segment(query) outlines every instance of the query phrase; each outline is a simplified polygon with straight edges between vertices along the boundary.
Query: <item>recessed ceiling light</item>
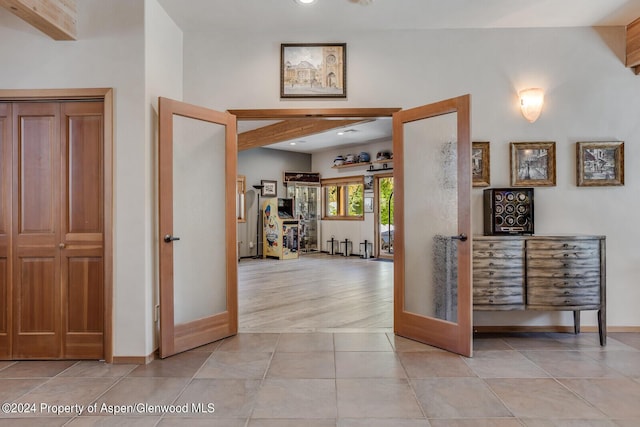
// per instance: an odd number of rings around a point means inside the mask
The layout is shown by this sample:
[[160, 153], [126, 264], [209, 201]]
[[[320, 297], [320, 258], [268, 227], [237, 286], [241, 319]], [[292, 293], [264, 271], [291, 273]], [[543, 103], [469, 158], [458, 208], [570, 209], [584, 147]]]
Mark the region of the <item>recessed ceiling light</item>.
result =
[[296, 4], [307, 5], [314, 3], [315, 3], [316, 0], [294, 0]]
[[291, 142], [289, 143], [291, 146], [295, 146], [296, 144], [296, 142]]

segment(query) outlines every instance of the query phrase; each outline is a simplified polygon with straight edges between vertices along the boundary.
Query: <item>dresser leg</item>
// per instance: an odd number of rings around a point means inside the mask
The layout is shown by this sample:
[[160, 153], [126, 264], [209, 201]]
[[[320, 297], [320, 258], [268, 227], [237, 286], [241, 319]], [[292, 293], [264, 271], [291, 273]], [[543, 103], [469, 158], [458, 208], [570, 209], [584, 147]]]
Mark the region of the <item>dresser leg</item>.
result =
[[579, 334], [580, 332], [580, 311], [576, 311], [578, 310], [574, 311], [573, 310], [574, 324], [574, 332], [575, 334]]
[[602, 309], [598, 311], [597, 315], [598, 319], [598, 326], [600, 345], [602, 346], [606, 346], [606, 323], [605, 316]]

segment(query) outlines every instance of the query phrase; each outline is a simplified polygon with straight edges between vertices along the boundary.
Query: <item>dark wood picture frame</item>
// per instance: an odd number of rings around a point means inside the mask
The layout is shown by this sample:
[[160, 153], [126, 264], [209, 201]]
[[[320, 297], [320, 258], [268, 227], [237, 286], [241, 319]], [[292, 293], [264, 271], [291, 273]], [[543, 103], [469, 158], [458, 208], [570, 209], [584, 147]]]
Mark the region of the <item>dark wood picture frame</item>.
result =
[[277, 181], [275, 180], [261, 180], [262, 189], [261, 190], [261, 196], [264, 197], [270, 198], [271, 197], [277, 197]]
[[609, 142], [576, 142], [576, 160], [577, 186], [620, 186], [624, 185], [624, 142], [620, 141], [613, 141]]
[[510, 158], [511, 180], [511, 185], [515, 187], [534, 186], [556, 186], [556, 171], [555, 142], [512, 142], [510, 145], [511, 154]]
[[472, 142], [472, 177], [473, 187], [485, 187], [490, 186], [490, 143], [487, 141], [483, 141], [479, 142]]
[[346, 64], [346, 43], [289, 43], [281, 45], [280, 78], [280, 98], [346, 98], [347, 93]]

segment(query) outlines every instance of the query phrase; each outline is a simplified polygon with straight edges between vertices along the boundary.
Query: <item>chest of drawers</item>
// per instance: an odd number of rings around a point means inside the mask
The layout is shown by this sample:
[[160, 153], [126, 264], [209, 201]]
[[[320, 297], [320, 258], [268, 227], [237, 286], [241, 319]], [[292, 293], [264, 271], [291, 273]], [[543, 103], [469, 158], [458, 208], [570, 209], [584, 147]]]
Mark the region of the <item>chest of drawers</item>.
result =
[[606, 266], [605, 237], [601, 236], [475, 236], [473, 243], [473, 296], [474, 310], [550, 310], [573, 311], [574, 317], [574, 331], [579, 334], [580, 326], [580, 312], [586, 310], [598, 310], [598, 326], [601, 346], [606, 344]]

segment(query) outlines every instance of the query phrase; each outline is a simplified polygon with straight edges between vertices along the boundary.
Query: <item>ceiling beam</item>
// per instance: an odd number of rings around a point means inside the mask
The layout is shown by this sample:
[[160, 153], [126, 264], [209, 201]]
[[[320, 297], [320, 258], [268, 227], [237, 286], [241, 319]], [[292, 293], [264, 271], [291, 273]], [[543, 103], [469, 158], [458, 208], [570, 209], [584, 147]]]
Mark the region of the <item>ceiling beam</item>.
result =
[[238, 134], [238, 151], [241, 151], [273, 144], [279, 142], [300, 138], [334, 129], [348, 126], [369, 121], [369, 119], [342, 119], [330, 120], [314, 118], [302, 118], [300, 119], [290, 119]]
[[626, 66], [633, 68], [635, 74], [640, 74], [640, 17], [626, 27]]
[[77, 40], [77, 9], [76, 0], [0, 0], [0, 5], [49, 36], [55, 40]]
[[272, 120], [294, 118], [305, 118], [309, 117], [322, 118], [326, 118], [331, 117], [335, 118], [390, 117], [401, 108], [333, 108], [321, 109], [247, 109], [231, 109], [227, 111], [234, 115], [240, 120], [254, 120], [267, 119]]

